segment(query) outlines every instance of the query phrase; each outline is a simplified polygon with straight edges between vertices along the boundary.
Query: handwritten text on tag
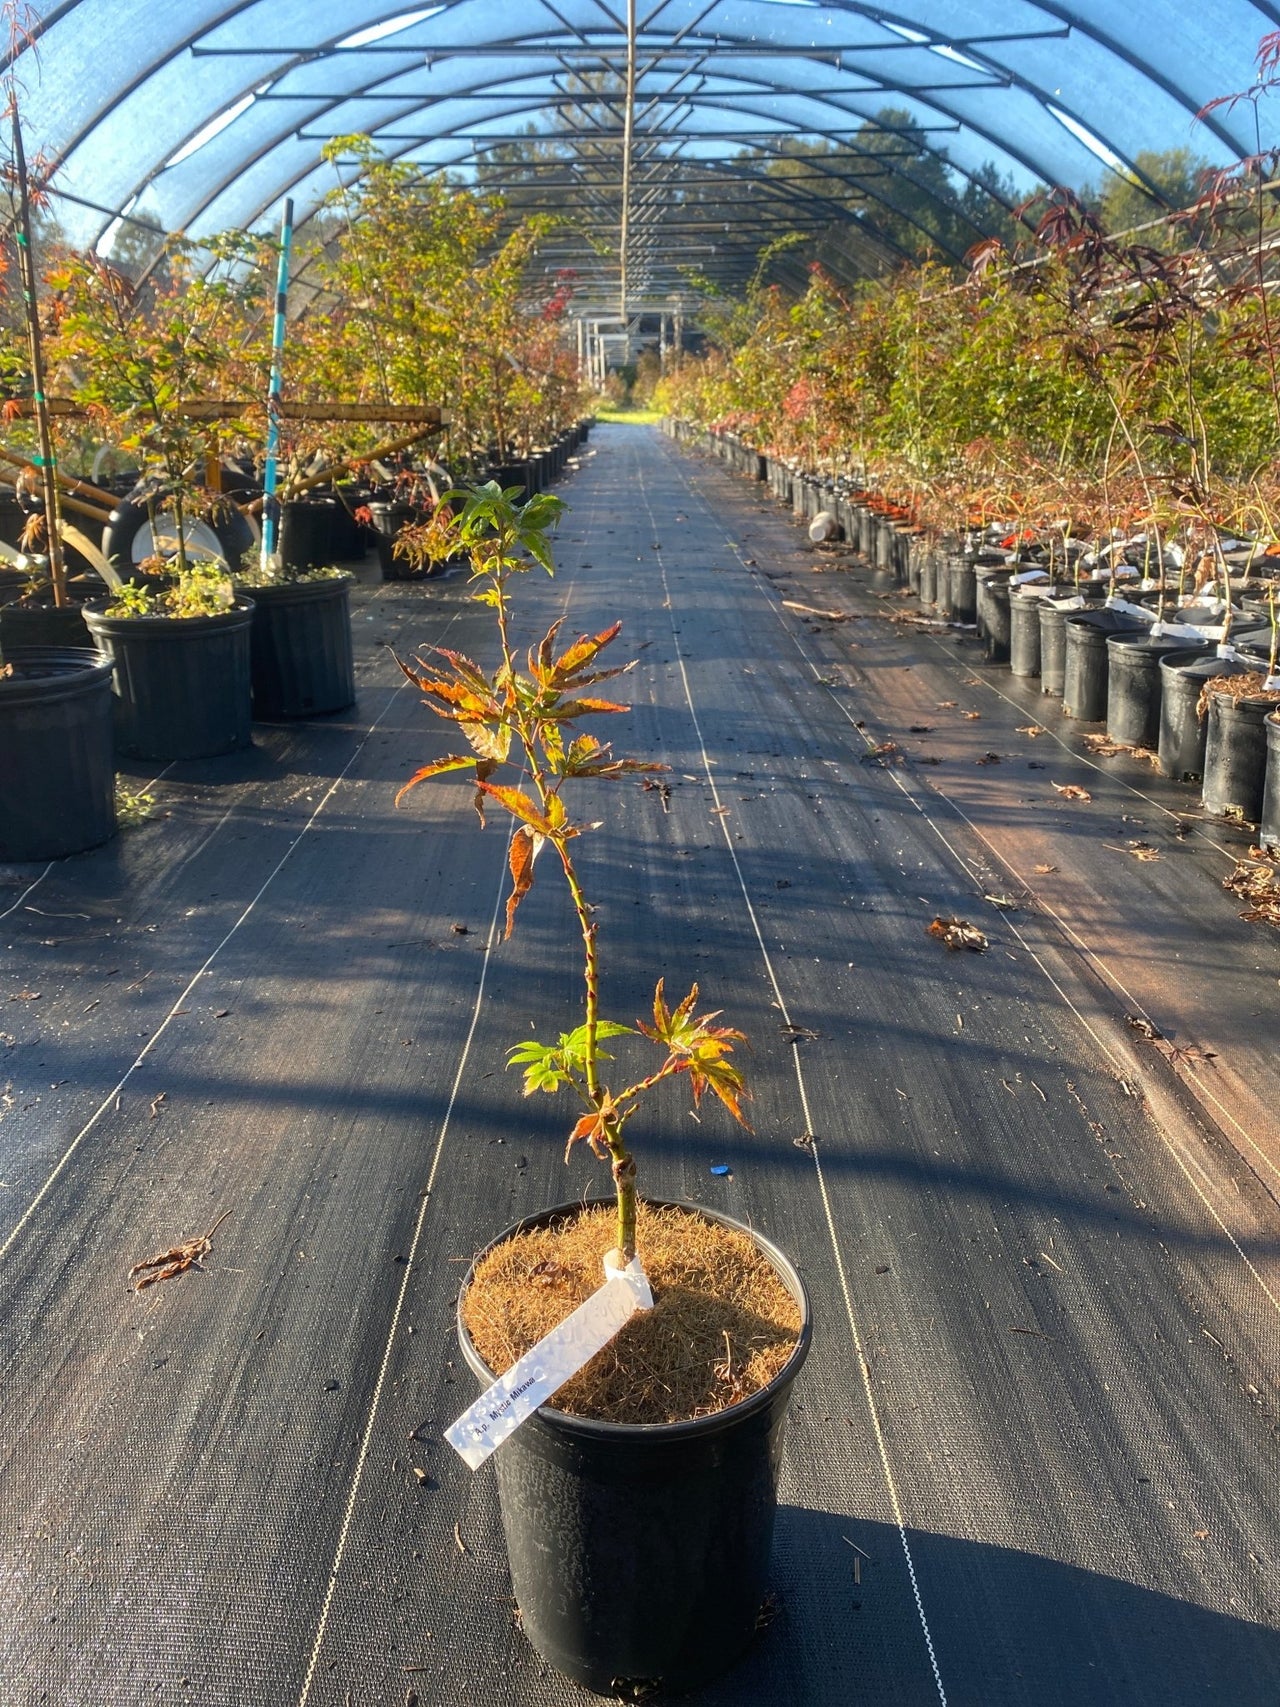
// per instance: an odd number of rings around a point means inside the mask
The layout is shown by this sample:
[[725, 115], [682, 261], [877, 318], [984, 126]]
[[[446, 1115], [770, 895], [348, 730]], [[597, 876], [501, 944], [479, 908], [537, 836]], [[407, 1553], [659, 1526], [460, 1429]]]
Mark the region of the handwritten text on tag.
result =
[[652, 1293], [638, 1258], [621, 1267], [612, 1251], [605, 1258], [606, 1283], [498, 1378], [446, 1432], [444, 1437], [473, 1469], [478, 1468], [505, 1439], [612, 1339], [634, 1312], [652, 1307]]

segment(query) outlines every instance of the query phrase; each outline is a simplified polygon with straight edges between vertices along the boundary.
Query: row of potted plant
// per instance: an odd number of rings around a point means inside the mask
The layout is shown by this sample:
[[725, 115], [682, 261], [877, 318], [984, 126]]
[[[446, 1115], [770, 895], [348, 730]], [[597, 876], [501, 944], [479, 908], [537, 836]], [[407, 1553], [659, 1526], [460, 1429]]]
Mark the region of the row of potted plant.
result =
[[[658, 395], [675, 432], [703, 437], [738, 468], [764, 480], [813, 523], [820, 513], [947, 618], [970, 621], [1010, 636], [1012, 668], [1062, 695], [1069, 715], [1111, 723], [1116, 740], [1155, 752], [1170, 775], [1199, 781], [1208, 764], [1205, 804], [1263, 824], [1263, 839], [1280, 837], [1280, 773], [1266, 791], [1266, 748], [1280, 746], [1274, 582], [1280, 567], [1280, 330], [1272, 303], [1269, 259], [1275, 222], [1266, 191], [1280, 160], [1269, 152], [1212, 177], [1188, 219], [1195, 238], [1176, 251], [1107, 234], [1077, 196], [1063, 188], [1040, 196], [1034, 241], [1012, 254], [993, 241], [977, 247], [963, 279], [931, 264], [848, 291], [818, 267], [798, 300], [758, 285], [718, 318], [715, 348], [664, 380]], [[1180, 745], [1160, 722], [1162, 686], [1190, 670], [1197, 709]], [[1261, 45], [1256, 85], [1225, 101], [1262, 100], [1277, 86], [1277, 44], [1270, 37]], [[1108, 685], [1116, 674], [1115, 718], [1108, 713]], [[1215, 655], [1179, 659], [1189, 644]], [[1227, 758], [1240, 738], [1248, 759]]]
[[[528, 222], [499, 242], [499, 206], [381, 160], [363, 138], [344, 138], [331, 150], [339, 182], [322, 222], [325, 240], [303, 255], [307, 293], [285, 341], [283, 406], [273, 405], [283, 477], [275, 553], [261, 549], [262, 452], [273, 347], [270, 308], [284, 244], [238, 232], [199, 243], [171, 237], [140, 279], [94, 254], [55, 253], [36, 284], [29, 218], [24, 233], [15, 206], [10, 232], [33, 284], [8, 303], [0, 334], [9, 398], [1, 460], [27, 513], [0, 574], [0, 717], [80, 683], [93, 733], [94, 766], [75, 756], [81, 813], [31, 802], [30, 822], [0, 838], [0, 858], [35, 858], [92, 845], [112, 832], [110, 743], [102, 738], [98, 655], [110, 660], [119, 751], [163, 759], [204, 756], [247, 744], [251, 713], [272, 718], [342, 709], [354, 698], [347, 578], [333, 566], [375, 541], [388, 578], [417, 573], [396, 542], [402, 526], [427, 519], [451, 473], [496, 474], [528, 492], [557, 479], [587, 431], [575, 362], [562, 337], [569, 282], [539, 280], [531, 266], [543, 225]], [[0, 730], [7, 794], [60, 773], [25, 760], [17, 724]], [[131, 471], [113, 479], [89, 463], [95, 445]], [[15, 104], [13, 153], [22, 151]]]
[[1105, 734], [1090, 737], [1105, 752], [1126, 750], [1180, 783], [1199, 785], [1206, 810], [1256, 827], [1263, 846], [1280, 845], [1280, 551], [1215, 533], [1207, 546], [1191, 526], [1182, 535], [1114, 532], [1098, 537], [1061, 525], [1048, 532], [971, 514], [963, 533], [940, 534], [924, 524], [914, 506], [850, 476], [808, 476], [734, 433], [714, 433], [668, 418], [669, 435], [715, 454], [737, 472], [766, 483], [817, 541], [847, 540], [883, 581], [917, 595], [920, 614], [944, 626], [975, 629], [988, 663], [1039, 683], [1075, 721], [1105, 724]]

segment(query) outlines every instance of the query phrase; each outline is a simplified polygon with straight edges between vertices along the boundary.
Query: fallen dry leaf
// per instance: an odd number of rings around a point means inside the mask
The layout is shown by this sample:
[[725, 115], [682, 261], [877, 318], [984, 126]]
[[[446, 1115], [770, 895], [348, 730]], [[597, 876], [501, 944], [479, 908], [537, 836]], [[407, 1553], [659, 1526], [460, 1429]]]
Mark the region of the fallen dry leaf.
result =
[[1101, 732], [1083, 735], [1083, 744], [1090, 753], [1096, 756], [1110, 756], [1131, 750], [1124, 744], [1116, 741]]
[[979, 720], [981, 717], [981, 712], [972, 710], [964, 710], [961, 715], [967, 720]]
[[220, 1215], [206, 1234], [183, 1242], [136, 1264], [129, 1271], [129, 1279], [141, 1275], [134, 1288], [137, 1293], [156, 1282], [166, 1280], [201, 1264], [201, 1259], [209, 1254], [214, 1233], [232, 1211], [226, 1210]]
[[1202, 1049], [1196, 1045], [1174, 1045], [1165, 1038], [1157, 1042], [1157, 1047], [1173, 1066], [1186, 1066], [1193, 1069], [1199, 1063], [1211, 1064], [1216, 1058], [1216, 1051]]
[[954, 709], [958, 703], [954, 701], [948, 701], [944, 702], [939, 702], [936, 709]]
[[974, 762], [981, 766], [986, 766], [1002, 762], [1002, 756], [998, 753], [989, 751]]
[[1065, 798], [1088, 802], [1092, 801], [1092, 795], [1086, 790], [1078, 785], [1072, 784], [1061, 785], [1053, 781], [1052, 786], [1059, 794]]
[[1275, 850], [1252, 847], [1247, 860], [1237, 862], [1235, 869], [1223, 882], [1223, 887], [1249, 903], [1248, 909], [1239, 916], [1247, 922], [1266, 922], [1280, 928], [1280, 864]]
[[976, 952], [983, 952], [989, 944], [984, 933], [963, 919], [936, 917], [927, 928], [928, 934], [939, 938], [949, 950], [967, 949]]
[[1034, 725], [1018, 726], [1017, 732], [1026, 735], [1031, 738], [1036, 738], [1048, 732], [1043, 726]]
[[1037, 864], [1034, 869], [1036, 873], [1043, 875], [1053, 874], [1058, 872], [1059, 868], [1051, 864]]
[[1129, 1013], [1124, 1016], [1129, 1026], [1149, 1041], [1158, 1041], [1164, 1036], [1150, 1020], [1141, 1015]]

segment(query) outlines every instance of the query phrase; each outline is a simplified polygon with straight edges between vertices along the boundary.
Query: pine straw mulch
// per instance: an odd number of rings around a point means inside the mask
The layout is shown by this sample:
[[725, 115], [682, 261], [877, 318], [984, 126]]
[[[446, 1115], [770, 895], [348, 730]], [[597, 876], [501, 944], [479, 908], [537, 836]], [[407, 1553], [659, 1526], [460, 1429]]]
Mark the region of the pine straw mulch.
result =
[[1251, 922], [1262, 921], [1280, 928], [1280, 852], [1272, 848], [1250, 848], [1248, 859], [1238, 862], [1233, 872], [1223, 882], [1223, 887], [1248, 903], [1248, 909], [1241, 914], [1242, 919]]
[[1207, 715], [1211, 700], [1215, 697], [1223, 697], [1237, 700], [1247, 698], [1280, 703], [1280, 690], [1266, 689], [1264, 684], [1268, 678], [1266, 671], [1250, 671], [1245, 673], [1209, 677], [1205, 680], [1197, 702], [1197, 716], [1202, 722]]
[[[655, 1297], [654, 1309], [634, 1315], [612, 1341], [554, 1395], [554, 1408], [572, 1415], [626, 1424], [668, 1423], [714, 1414], [766, 1387], [783, 1369], [799, 1339], [800, 1311], [778, 1274], [749, 1237], [682, 1210], [640, 1205], [636, 1242]], [[463, 1301], [463, 1319], [477, 1351], [496, 1375], [504, 1372], [603, 1283], [602, 1257], [616, 1242], [616, 1211], [608, 1204], [505, 1241], [480, 1262]]]

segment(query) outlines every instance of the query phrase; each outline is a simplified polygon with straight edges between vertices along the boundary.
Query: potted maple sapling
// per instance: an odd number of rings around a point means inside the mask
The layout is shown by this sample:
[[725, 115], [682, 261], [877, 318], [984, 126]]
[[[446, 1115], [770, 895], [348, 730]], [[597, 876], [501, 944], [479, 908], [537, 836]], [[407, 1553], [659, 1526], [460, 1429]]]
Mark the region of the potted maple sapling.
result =
[[[58, 645], [0, 650], [0, 861], [49, 860], [81, 852], [109, 840], [116, 828], [109, 668], [87, 649]], [[55, 453], [44, 386], [44, 357], [33, 246], [32, 202], [40, 203], [47, 184], [47, 162], [36, 159], [28, 172], [13, 63], [32, 38], [38, 20], [23, 7], [10, 5], [0, 11], [9, 28], [9, 69], [0, 80], [0, 271], [16, 259], [26, 362], [16, 364], [30, 396], [37, 429], [38, 469], [47, 522], [45, 537], [50, 575], [60, 612], [68, 606], [59, 527]]]
[[[540, 1655], [576, 1681], [612, 1695], [697, 1687], [735, 1662], [753, 1640], [766, 1592], [781, 1433], [788, 1394], [809, 1347], [809, 1316], [803, 1285], [785, 1257], [759, 1236], [716, 1212], [641, 1198], [629, 1129], [659, 1084], [686, 1076], [696, 1105], [709, 1091], [743, 1125], [744, 1081], [733, 1057], [742, 1035], [699, 1007], [698, 986], [673, 1003], [658, 978], [650, 1017], [630, 1027], [604, 1017], [600, 931], [578, 861], [582, 837], [595, 828], [569, 808], [577, 783], [605, 783], [666, 767], [615, 755], [578, 722], [627, 710], [598, 690], [632, 666], [601, 663], [621, 625], [562, 644], [558, 620], [520, 663], [511, 624], [515, 578], [536, 565], [553, 572], [548, 533], [564, 506], [544, 493], [521, 505], [494, 482], [449, 496], [430, 523], [409, 532], [408, 549], [425, 560], [467, 550], [475, 597], [494, 612], [498, 660], [491, 672], [459, 653], [439, 649], [403, 668], [435, 711], [465, 735], [467, 749], [424, 763], [397, 798], [427, 779], [455, 772], [473, 781], [478, 810], [499, 809], [515, 820], [509, 852], [508, 938], [541, 856], [562, 874], [582, 958], [582, 1010], [554, 1041], [522, 1041], [508, 1059], [523, 1072], [525, 1094], [568, 1092], [581, 1106], [566, 1152], [585, 1144], [611, 1167], [613, 1201], [569, 1204], [528, 1218], [502, 1234], [476, 1258], [459, 1299], [459, 1332], [465, 1358], [489, 1392], [448, 1434], [473, 1466], [495, 1450], [500, 1499], [520, 1624]], [[620, 1299], [620, 1328], [588, 1362], [570, 1355], [591, 1317]], [[657, 1047], [654, 1061], [616, 1083], [611, 1053], [643, 1038]]]
[[[287, 304], [294, 204], [286, 199], [276, 260], [275, 312], [272, 320], [267, 442], [264, 473], [262, 540], [242, 556], [237, 586], [253, 600], [249, 655], [253, 714], [256, 719], [298, 718], [346, 710], [355, 700], [354, 662], [349, 599], [353, 573], [312, 554], [317, 531], [329, 545], [333, 519], [341, 512], [336, 500], [308, 511], [297, 505], [282, 507], [277, 490]], [[307, 518], [300, 532], [311, 536], [303, 546], [292, 530], [301, 517]], [[251, 358], [247, 364], [250, 385], [258, 378]], [[300, 483], [314, 484], [313, 476]]]
[[237, 508], [205, 490], [201, 476], [225, 437], [246, 429], [200, 407], [207, 387], [219, 383], [232, 351], [252, 334], [264, 285], [257, 238], [230, 232], [196, 245], [178, 236], [166, 239], [164, 273], [142, 287], [94, 253], [70, 254], [49, 276], [57, 328], [49, 356], [73, 400], [148, 472], [133, 492], [117, 506], [104, 533], [103, 549], [122, 581], [110, 598], [87, 604], [84, 618], [99, 649], [113, 660], [117, 749], [132, 756], [174, 760], [235, 751], [250, 744], [249, 636], [253, 605], [233, 587], [232, 569], [253, 533]]

